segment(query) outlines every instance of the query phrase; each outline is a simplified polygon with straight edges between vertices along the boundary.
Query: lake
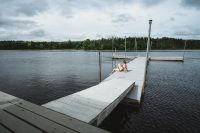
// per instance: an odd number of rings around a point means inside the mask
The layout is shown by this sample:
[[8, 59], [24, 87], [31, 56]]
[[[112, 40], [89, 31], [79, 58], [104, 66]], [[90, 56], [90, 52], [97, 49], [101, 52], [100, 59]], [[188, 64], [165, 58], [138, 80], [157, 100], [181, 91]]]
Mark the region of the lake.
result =
[[[200, 86], [200, 51], [196, 50], [197, 51], [187, 51], [185, 54], [185, 62], [168, 62], [154, 61], [150, 62], [147, 71], [147, 82], [145, 87], [145, 91], [141, 106], [135, 106], [119, 105], [100, 126], [101, 128], [118, 133], [140, 133], [175, 132], [198, 133], [200, 130]], [[56, 99], [82, 90], [97, 84], [99, 81], [99, 77], [98, 52], [92, 51], [64, 50], [0, 50], [0, 90], [7, 93], [40, 105]], [[106, 78], [110, 73], [113, 67], [122, 61], [118, 60], [112, 60], [111, 58], [112, 52], [101, 52], [102, 64], [102, 79]], [[183, 51], [169, 51], [165, 52], [155, 51], [151, 52], [151, 56], [183, 56]], [[145, 52], [132, 53], [134, 52], [127, 52], [127, 55], [137, 55], [144, 56]]]

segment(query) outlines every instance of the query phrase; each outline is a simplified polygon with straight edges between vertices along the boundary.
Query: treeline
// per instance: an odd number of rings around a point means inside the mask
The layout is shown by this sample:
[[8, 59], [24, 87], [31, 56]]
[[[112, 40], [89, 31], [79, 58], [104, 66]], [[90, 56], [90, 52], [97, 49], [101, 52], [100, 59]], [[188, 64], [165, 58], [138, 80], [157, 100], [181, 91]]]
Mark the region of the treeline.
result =
[[[57, 42], [49, 41], [51, 42], [41, 41], [43, 42], [37, 41], [0, 41], [0, 48], [1, 50], [22, 49], [73, 49], [94, 50], [100, 50], [98, 49], [105, 50], [113, 50], [111, 49], [124, 50], [125, 48], [125, 42], [124, 38], [109, 38], [107, 39], [103, 38], [98, 40], [93, 40], [87, 39], [83, 41], [69, 41]], [[151, 49], [162, 50], [177, 50], [182, 49], [184, 48], [185, 40], [172, 38], [162, 37], [164, 38], [152, 38], [151, 41], [152, 42]], [[137, 50], [144, 50], [146, 49], [147, 39], [146, 37], [138, 37], [136, 38], [137, 42]], [[187, 45], [186, 49], [200, 49], [200, 40], [187, 40]], [[127, 38], [126, 39], [126, 46], [127, 50], [134, 50], [135, 48], [135, 37], [129, 37]]]

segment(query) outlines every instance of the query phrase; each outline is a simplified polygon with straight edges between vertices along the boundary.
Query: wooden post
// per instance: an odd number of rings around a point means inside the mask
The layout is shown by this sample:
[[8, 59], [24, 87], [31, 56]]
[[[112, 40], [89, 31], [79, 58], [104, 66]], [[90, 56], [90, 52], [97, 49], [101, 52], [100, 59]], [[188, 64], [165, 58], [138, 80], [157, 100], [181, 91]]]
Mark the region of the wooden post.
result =
[[184, 60], [185, 55], [184, 57], [185, 54], [185, 51], [187, 43], [186, 39], [185, 42], [185, 43], [183, 56], [183, 62]]
[[151, 53], [152, 41], [151, 41], [150, 46], [149, 55], [151, 58]]
[[147, 44], [146, 55], [146, 63], [148, 63], [149, 57], [149, 50], [150, 40], [151, 28], [152, 20], [149, 20], [149, 25], [148, 38]]
[[99, 82], [101, 82], [101, 51], [99, 50], [98, 54], [99, 52]]
[[113, 50], [114, 52], [113, 48], [114, 42], [114, 38], [112, 36], [112, 58], [113, 56]]
[[126, 57], [126, 35], [125, 37], [125, 59]]
[[137, 41], [135, 36], [135, 46], [134, 50], [135, 50], [137, 56], [138, 56], [137, 49]]

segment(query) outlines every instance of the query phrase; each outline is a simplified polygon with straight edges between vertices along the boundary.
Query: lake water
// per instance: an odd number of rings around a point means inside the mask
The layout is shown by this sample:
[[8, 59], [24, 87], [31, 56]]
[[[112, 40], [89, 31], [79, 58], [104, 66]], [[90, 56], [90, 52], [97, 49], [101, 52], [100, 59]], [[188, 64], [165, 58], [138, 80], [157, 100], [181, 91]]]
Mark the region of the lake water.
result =
[[[163, 62], [157, 61], [149, 63], [147, 75], [147, 83], [145, 88], [142, 105], [133, 107], [124, 105], [119, 105], [100, 126], [101, 128], [118, 133], [147, 133], [173, 132], [198, 133], [200, 130], [200, 57], [200, 51], [188, 51], [184, 54], [186, 58], [185, 62]], [[30, 51], [0, 50], [0, 90], [7, 93], [32, 102], [40, 105], [56, 99], [76, 92], [97, 84], [99, 81], [98, 52], [85, 51], [53, 50]], [[111, 57], [112, 53], [110, 52], [101, 52], [102, 62], [102, 79], [106, 78], [109, 74], [114, 66], [122, 61], [112, 61]], [[174, 51], [176, 52], [152, 52], [151, 56], [179, 56], [183, 54], [183, 52]], [[135, 55], [138, 53], [128, 52], [127, 55]], [[139, 56], [144, 56], [145, 52], [139, 52]]]

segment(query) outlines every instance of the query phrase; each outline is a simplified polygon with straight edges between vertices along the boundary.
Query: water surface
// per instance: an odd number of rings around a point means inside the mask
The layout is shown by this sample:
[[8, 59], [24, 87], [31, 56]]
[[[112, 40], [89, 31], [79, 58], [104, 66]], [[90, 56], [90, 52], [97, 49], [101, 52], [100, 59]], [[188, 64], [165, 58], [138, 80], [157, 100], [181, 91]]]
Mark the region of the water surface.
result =
[[[173, 132], [188, 133], [198, 133], [200, 130], [200, 73], [199, 69], [200, 67], [200, 51], [189, 51], [185, 53], [186, 58], [185, 62], [163, 62], [157, 61], [149, 63], [147, 77], [147, 83], [145, 87], [145, 92], [142, 104], [138, 107], [134, 107], [123, 105], [119, 105], [100, 126], [100, 127], [113, 132], [120, 133], [158, 133], [162, 132], [167, 133]], [[97, 84], [99, 81], [98, 56], [98, 52], [83, 51], [54, 50], [50, 51], [41, 50], [43, 51], [0, 51], [0, 91], [2, 91], [40, 105], [53, 100], [76, 92]], [[102, 52], [102, 79], [108, 76], [115, 64], [119, 63], [121, 61], [111, 61], [111, 52]], [[176, 52], [152, 52], [151, 56], [179, 56], [183, 54], [183, 52], [174, 51]], [[126, 55], [137, 55], [131, 52]], [[145, 53], [139, 52], [140, 56], [145, 55]]]

